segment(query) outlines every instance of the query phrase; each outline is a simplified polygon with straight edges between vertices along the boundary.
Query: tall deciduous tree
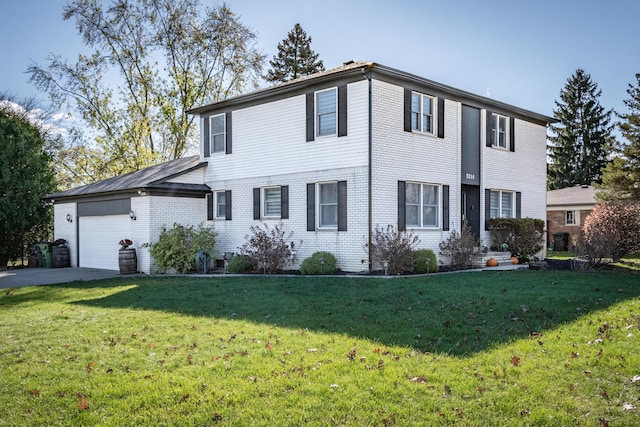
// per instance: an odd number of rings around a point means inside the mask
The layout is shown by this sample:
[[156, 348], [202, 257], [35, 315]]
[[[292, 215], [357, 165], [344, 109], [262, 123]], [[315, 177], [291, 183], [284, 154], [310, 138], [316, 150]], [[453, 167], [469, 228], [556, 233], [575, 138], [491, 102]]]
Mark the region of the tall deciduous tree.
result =
[[267, 80], [271, 82], [285, 82], [321, 71], [324, 71], [323, 61], [318, 59], [319, 55], [312, 50], [310, 45], [312, 40], [302, 28], [300, 24], [296, 23], [293, 29], [288, 33], [287, 38], [283, 39], [278, 45], [278, 52], [270, 62], [271, 68], [265, 78]]
[[83, 125], [76, 128], [65, 151], [61, 153], [61, 163], [67, 166], [72, 182], [86, 183], [146, 167], [152, 164], [180, 157], [196, 146], [198, 139], [195, 117], [185, 114], [185, 110], [234, 95], [255, 87], [265, 58], [255, 47], [256, 37], [226, 5], [203, 8], [198, 0], [112, 0], [101, 2], [93, 0], [72, 0], [63, 10], [63, 19], [73, 19], [86, 46], [96, 51], [88, 55], [79, 55], [75, 64], [51, 53], [46, 68], [35, 64], [29, 67], [32, 83], [49, 94], [54, 106], [60, 108], [69, 102], [83, 119]]
[[52, 170], [51, 159], [46, 151], [45, 130], [33, 122], [33, 117], [24, 109], [17, 104], [6, 100], [0, 100], [0, 266], [6, 266], [9, 259], [22, 259], [24, 244], [29, 234], [33, 234], [40, 230], [49, 230], [52, 223], [51, 207], [46, 205], [40, 198], [54, 191], [56, 186]]
[[558, 189], [581, 184], [601, 183], [601, 171], [607, 162], [607, 156], [611, 152], [614, 141], [612, 134], [613, 128], [611, 121], [612, 110], [606, 111], [599, 101], [601, 93], [596, 84], [584, 70], [578, 69], [567, 81], [565, 86], [560, 93], [560, 101], [556, 101], [554, 116], [558, 121], [558, 125], [552, 125], [548, 154], [551, 162], [548, 167], [548, 189]]
[[598, 191], [596, 195], [598, 199], [607, 201], [620, 200], [633, 200], [640, 201], [640, 73], [635, 75], [636, 79], [636, 86], [629, 84], [627, 91], [629, 98], [623, 101], [630, 111], [625, 114], [619, 114], [620, 119], [619, 128], [623, 137], [628, 141], [623, 145], [611, 163], [607, 165], [603, 171], [603, 182], [601, 187], [602, 191]]

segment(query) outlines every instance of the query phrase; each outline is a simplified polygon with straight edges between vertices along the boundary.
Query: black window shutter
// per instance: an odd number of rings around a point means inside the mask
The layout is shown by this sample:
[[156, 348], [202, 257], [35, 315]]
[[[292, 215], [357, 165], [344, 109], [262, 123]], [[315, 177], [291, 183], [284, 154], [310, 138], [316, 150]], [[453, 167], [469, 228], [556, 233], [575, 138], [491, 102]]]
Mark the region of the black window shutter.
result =
[[489, 189], [485, 189], [485, 230], [489, 230], [490, 209], [490, 198], [491, 190]]
[[207, 220], [213, 220], [214, 218], [214, 197], [213, 193], [208, 193], [206, 194], [207, 212]]
[[226, 140], [226, 144], [225, 153], [227, 154], [231, 154], [232, 152], [232, 114], [231, 112], [227, 112], [225, 116], [225, 121], [226, 119], [225, 125], [226, 137], [225, 135]]
[[492, 138], [493, 132], [492, 134], [493, 126], [493, 112], [489, 110], [486, 110], [486, 146], [490, 148], [493, 144]]
[[210, 157], [210, 117], [206, 117], [204, 120], [203, 133], [204, 133], [203, 137], [204, 151], [204, 157]]
[[404, 130], [408, 132], [412, 132], [411, 125], [411, 109], [412, 93], [411, 89], [404, 88]]
[[338, 231], [347, 231], [347, 181], [338, 181]]
[[281, 186], [280, 191], [281, 189], [281, 219], [289, 219], [289, 186]]
[[515, 152], [515, 120], [512, 116], [510, 119], [510, 127], [509, 125], [510, 131], [510, 150], [511, 152]]
[[398, 181], [398, 231], [406, 231], [406, 181]]
[[314, 141], [315, 134], [314, 127], [315, 120], [314, 107], [314, 93], [312, 92], [306, 94], [306, 142]]
[[338, 86], [338, 137], [345, 136], [347, 135], [347, 85]]
[[225, 193], [225, 219], [227, 220], [231, 220], [232, 218], [232, 203], [231, 190], [226, 190]]
[[315, 183], [308, 183], [307, 186], [307, 231], [315, 231]]
[[253, 219], [255, 220], [259, 220], [261, 216], [260, 213], [261, 213], [260, 198], [261, 189], [259, 188], [254, 188], [253, 191]]
[[448, 231], [449, 229], [449, 185], [443, 185], [442, 188], [442, 231]]
[[437, 99], [437, 112], [438, 116], [437, 119], [438, 125], [437, 134], [438, 138], [444, 138], [445, 117], [444, 98], [439, 96]]
[[516, 208], [516, 218], [521, 218], [521, 192], [516, 192], [516, 202], [515, 200]]

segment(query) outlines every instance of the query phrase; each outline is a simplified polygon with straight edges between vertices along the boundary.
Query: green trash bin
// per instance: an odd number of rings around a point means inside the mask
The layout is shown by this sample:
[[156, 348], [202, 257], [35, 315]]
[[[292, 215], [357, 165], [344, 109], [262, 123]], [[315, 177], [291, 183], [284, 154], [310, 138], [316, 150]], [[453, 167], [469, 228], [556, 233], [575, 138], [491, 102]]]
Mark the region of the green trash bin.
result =
[[38, 243], [37, 245], [42, 255], [42, 263], [38, 267], [45, 268], [53, 268], [52, 250], [52, 246], [50, 242], [44, 242], [42, 243]]

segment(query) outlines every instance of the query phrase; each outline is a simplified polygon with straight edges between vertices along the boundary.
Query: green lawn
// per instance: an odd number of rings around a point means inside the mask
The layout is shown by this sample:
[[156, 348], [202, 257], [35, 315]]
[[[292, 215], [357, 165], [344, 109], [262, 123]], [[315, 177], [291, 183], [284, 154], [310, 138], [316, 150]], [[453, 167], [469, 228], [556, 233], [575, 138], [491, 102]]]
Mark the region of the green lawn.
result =
[[640, 275], [632, 272], [590, 272], [518, 271], [510, 272], [473, 272], [402, 278], [288, 277], [242, 277], [212, 278], [166, 277], [132, 278], [4, 290], [0, 294], [0, 425], [204, 425], [227, 426], [372, 425], [387, 426], [424, 425], [513, 426], [523, 425], [638, 426], [640, 413]]

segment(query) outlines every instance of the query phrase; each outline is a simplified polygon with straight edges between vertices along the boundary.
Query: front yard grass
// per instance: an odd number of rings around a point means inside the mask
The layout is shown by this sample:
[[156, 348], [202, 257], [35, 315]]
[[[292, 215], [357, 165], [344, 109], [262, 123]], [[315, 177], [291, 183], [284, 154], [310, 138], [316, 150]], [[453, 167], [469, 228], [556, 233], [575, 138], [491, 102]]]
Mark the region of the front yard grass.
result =
[[219, 425], [223, 426], [326, 425], [578, 425], [637, 425], [640, 413], [640, 275], [621, 272], [516, 271], [512, 272], [472, 272], [392, 279], [331, 277], [235, 277], [213, 278], [171, 277], [130, 278], [4, 290], [0, 294], [0, 425]]

